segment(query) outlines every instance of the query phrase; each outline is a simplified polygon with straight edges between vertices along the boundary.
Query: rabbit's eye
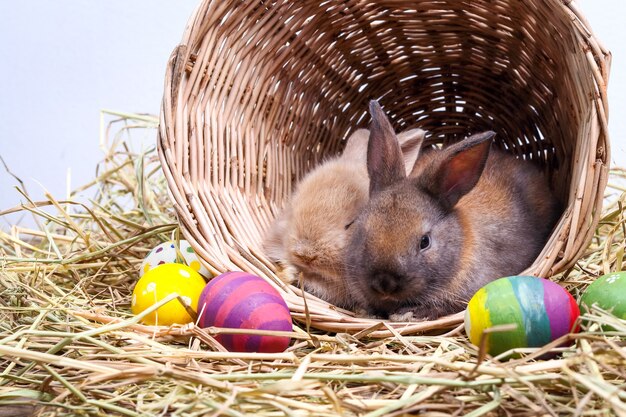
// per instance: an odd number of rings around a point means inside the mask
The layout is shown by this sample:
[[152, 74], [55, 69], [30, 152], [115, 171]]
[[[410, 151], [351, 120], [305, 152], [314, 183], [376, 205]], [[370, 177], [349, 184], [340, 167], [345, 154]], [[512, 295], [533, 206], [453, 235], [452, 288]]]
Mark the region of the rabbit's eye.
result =
[[348, 230], [350, 227], [354, 222], [354, 220], [349, 223], [344, 226], [345, 230]]
[[423, 250], [427, 249], [430, 245], [431, 241], [429, 236], [427, 235], [425, 235], [421, 237], [420, 244], [420, 249]]

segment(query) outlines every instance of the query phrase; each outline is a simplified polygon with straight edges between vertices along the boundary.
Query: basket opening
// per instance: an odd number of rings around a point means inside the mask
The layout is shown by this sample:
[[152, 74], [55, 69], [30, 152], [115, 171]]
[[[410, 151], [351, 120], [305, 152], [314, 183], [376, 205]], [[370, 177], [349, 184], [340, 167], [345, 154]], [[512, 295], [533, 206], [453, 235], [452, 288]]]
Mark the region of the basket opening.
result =
[[290, 48], [302, 47], [301, 53], [285, 53], [280, 45], [267, 52], [279, 60], [281, 86], [272, 94], [272, 105], [286, 107], [276, 111], [295, 116], [296, 122], [288, 132], [276, 123], [266, 127], [283, 138], [277, 146], [285, 146], [286, 157], [294, 160], [291, 186], [326, 155], [337, 153], [352, 130], [367, 126], [366, 102], [374, 97], [383, 104], [397, 130], [420, 126], [429, 132], [429, 143], [446, 144], [457, 141], [472, 133], [489, 129], [497, 131], [500, 146], [524, 159], [542, 163], [554, 176], [555, 189], [564, 191], [559, 196], [563, 203], [567, 202], [571, 176], [568, 164], [560, 171], [560, 161], [565, 160], [574, 152], [572, 138], [580, 133], [580, 100], [570, 100], [581, 77], [568, 63], [568, 56], [577, 53], [573, 39], [565, 35], [568, 22], [560, 14], [546, 23], [539, 9], [511, 2], [511, 8], [499, 10], [497, 16], [480, 2], [468, 4], [446, 1], [434, 5], [417, 1], [419, 7], [396, 4], [388, 8], [368, 3], [364, 5], [366, 12], [371, 11], [370, 21], [340, 19], [341, 11], [335, 6], [323, 12], [306, 3], [300, 13], [290, 17], [289, 26], [300, 28], [286, 45]]

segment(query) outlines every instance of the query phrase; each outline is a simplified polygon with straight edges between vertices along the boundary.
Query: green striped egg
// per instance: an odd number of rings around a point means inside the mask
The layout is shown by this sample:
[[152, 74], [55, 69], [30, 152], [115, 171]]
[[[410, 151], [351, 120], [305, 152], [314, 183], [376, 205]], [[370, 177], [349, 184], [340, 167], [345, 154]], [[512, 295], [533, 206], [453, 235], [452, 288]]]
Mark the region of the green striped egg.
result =
[[[580, 313], [578, 306], [572, 296], [558, 284], [545, 279], [527, 276], [513, 276], [498, 279], [484, 286], [469, 301], [465, 316], [465, 327], [467, 335], [472, 343], [479, 347], [484, 334], [487, 352], [494, 356], [514, 348], [533, 347], [540, 347], [570, 332], [573, 328]], [[485, 330], [497, 325], [506, 325], [515, 324], [515, 330], [484, 333]]]
[[594, 304], [603, 309], [610, 312], [617, 317], [622, 319], [626, 319], [626, 271], [604, 275], [598, 278], [586, 289], [581, 298], [580, 303], [581, 309], [585, 312]]

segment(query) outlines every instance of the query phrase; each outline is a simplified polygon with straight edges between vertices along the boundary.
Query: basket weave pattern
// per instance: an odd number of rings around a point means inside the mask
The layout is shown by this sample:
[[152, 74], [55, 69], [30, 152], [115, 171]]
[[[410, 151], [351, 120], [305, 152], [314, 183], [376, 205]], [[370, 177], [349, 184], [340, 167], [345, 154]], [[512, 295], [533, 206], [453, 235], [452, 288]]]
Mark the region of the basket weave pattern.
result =
[[[341, 150], [349, 133], [368, 124], [367, 101], [378, 98], [398, 130], [419, 126], [429, 132], [427, 144], [446, 144], [486, 129], [496, 130], [499, 146], [522, 158], [537, 161], [545, 167], [566, 210], [540, 256], [525, 273], [547, 277], [572, 266], [587, 246], [597, 224], [607, 179], [609, 155], [607, 86], [611, 55], [598, 42], [574, 1], [554, 0], [436, 0], [420, 1], [364, 0], [320, 1], [203, 0], [190, 20], [181, 44], [174, 50], [167, 69], [159, 133], [159, 154], [183, 233], [213, 273], [241, 268], [266, 278], [283, 294], [295, 317], [323, 330], [360, 332], [377, 323], [337, 309], [282, 282], [276, 277], [276, 269], [260, 251], [262, 236], [300, 178], [324, 158]], [[426, 323], [390, 324], [373, 334], [388, 335], [393, 326], [405, 333], [451, 325], [461, 320], [461, 315]]]

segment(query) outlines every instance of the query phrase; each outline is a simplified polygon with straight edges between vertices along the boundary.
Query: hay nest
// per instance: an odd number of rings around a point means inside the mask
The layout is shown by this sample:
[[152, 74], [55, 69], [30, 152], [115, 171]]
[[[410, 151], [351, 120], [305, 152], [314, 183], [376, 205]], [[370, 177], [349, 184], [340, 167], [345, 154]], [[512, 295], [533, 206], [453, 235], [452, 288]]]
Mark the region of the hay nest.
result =
[[[138, 115], [127, 115], [112, 121], [105, 160], [97, 169], [97, 178], [78, 190], [93, 197], [81, 203], [74, 192], [66, 201], [48, 195], [44, 201], [32, 201], [24, 191], [19, 206], [0, 212], [0, 222], [12, 215], [34, 218], [34, 227], [15, 225], [0, 234], [0, 416], [163, 416], [246, 416], [390, 416], [426, 412], [430, 415], [626, 415], [626, 322], [599, 310], [582, 316], [583, 331], [544, 348], [522, 350], [518, 359], [504, 361], [508, 354], [497, 358], [484, 357], [459, 330], [445, 335], [403, 336], [389, 328], [393, 335], [381, 339], [365, 334], [330, 333], [306, 329], [304, 323], [296, 323], [292, 346], [282, 354], [242, 354], [222, 352], [212, 336], [229, 330], [188, 326], [146, 327], [130, 314], [130, 292], [137, 279], [139, 263], [153, 246], [179, 233], [167, 196], [166, 185], [155, 151], [134, 152], [132, 138], [145, 128], [154, 133], [157, 119]], [[577, 297], [600, 273], [623, 269], [626, 240], [624, 211], [626, 171], [613, 170], [604, 211], [595, 236], [579, 261], [557, 279]], [[536, 358], [549, 349], [557, 353], [549, 361]], [[603, 333], [601, 323], [610, 323], [616, 330]]]
[[[276, 1], [205, 0], [196, 10], [168, 65], [159, 132], [159, 152], [182, 232], [214, 274], [238, 268], [262, 276], [280, 290], [295, 317], [319, 329], [355, 333], [370, 331], [375, 321], [357, 317], [280, 282], [277, 269], [260, 250], [263, 234], [299, 179], [325, 157], [338, 153], [351, 131], [368, 125], [367, 100], [380, 99], [397, 130], [418, 126], [430, 132], [427, 145], [453, 143], [471, 132], [495, 130], [499, 147], [518, 156], [544, 165], [566, 210], [538, 259], [524, 273], [548, 277], [571, 268], [583, 253], [599, 220], [609, 161], [606, 88], [611, 54], [600, 45], [573, 1], [550, 0], [456, 1]], [[402, 334], [451, 326], [462, 321], [462, 314], [432, 322], [392, 324]], [[391, 336], [391, 330], [376, 330], [378, 337]]]

